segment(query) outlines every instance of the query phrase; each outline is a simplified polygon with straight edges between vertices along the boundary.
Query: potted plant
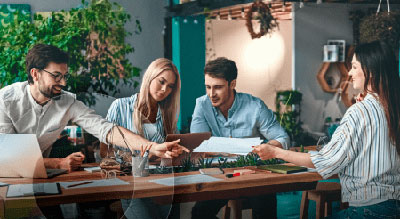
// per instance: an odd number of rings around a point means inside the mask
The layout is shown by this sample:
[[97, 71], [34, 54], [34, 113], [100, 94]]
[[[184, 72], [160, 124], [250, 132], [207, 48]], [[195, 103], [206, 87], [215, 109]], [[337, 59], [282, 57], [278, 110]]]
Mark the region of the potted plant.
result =
[[[70, 53], [69, 71], [71, 76], [67, 83], [67, 90], [76, 93], [88, 93], [88, 91], [112, 95], [119, 91], [117, 86], [121, 78], [124, 83], [131, 83], [126, 79], [140, 75], [140, 69], [133, 66], [125, 56], [134, 51], [133, 47], [124, 41], [125, 36], [133, 35], [123, 27], [132, 18], [118, 3], [111, 3], [107, 0], [92, 0], [88, 3], [82, 0], [83, 7], [71, 9], [70, 11], [52, 12], [46, 16], [36, 13], [32, 22], [21, 14], [14, 15], [14, 22], [0, 30], [1, 37], [0, 42], [0, 88], [4, 86], [27, 78], [24, 60], [28, 51], [33, 45], [41, 43], [54, 45]], [[135, 34], [141, 33], [140, 21], [135, 20], [136, 27]], [[83, 98], [88, 103], [92, 105], [94, 98]], [[134, 87], [139, 83], [135, 82]]]

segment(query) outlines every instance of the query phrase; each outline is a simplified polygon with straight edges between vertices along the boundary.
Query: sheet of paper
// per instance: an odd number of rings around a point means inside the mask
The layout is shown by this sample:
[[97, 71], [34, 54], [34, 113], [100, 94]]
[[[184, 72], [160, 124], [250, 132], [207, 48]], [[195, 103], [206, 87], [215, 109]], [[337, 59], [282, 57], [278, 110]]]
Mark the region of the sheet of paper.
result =
[[0, 182], [0, 187], [6, 186], [10, 185], [7, 183]]
[[[95, 187], [106, 186], [121, 185], [125, 185], [129, 184], [129, 183], [120, 179], [116, 178], [112, 179], [93, 180], [74, 181], [72, 182], [60, 182], [60, 185], [65, 189], [71, 189], [82, 188]], [[68, 187], [68, 186], [77, 184], [85, 182], [89, 182], [87, 181], [91, 181], [91, 183], [76, 186], [69, 188]]]
[[191, 184], [197, 183], [212, 182], [220, 181], [221, 179], [206, 175], [201, 174], [198, 174], [194, 175], [190, 175], [174, 177], [162, 178], [163, 179], [150, 180], [150, 182], [152, 182], [163, 185], [170, 186], [178, 185]]
[[260, 144], [262, 139], [258, 138], [237, 138], [215, 137], [211, 137], [209, 140], [201, 142], [203, 143], [193, 150], [195, 152], [216, 152], [236, 154], [241, 155], [245, 155], [252, 151], [252, 146], [255, 146]]
[[31, 196], [41, 194], [41, 195], [46, 194], [58, 194], [59, 192], [57, 185], [57, 183], [39, 183], [37, 184], [21, 184], [9, 185], [8, 191], [7, 193], [7, 197], [12, 197]]
[[84, 170], [92, 173], [96, 172], [100, 172], [101, 170], [102, 169], [98, 166], [94, 167], [85, 167]]

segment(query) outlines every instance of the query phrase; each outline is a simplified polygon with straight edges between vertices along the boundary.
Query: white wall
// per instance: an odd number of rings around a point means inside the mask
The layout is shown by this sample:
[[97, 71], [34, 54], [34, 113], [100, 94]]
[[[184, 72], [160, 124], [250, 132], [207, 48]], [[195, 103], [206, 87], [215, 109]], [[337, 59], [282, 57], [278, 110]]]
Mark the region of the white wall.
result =
[[[134, 66], [141, 68], [143, 73], [150, 63], [157, 58], [164, 56], [164, 47], [162, 31], [163, 32], [165, 11], [164, 6], [164, 1], [158, 0], [109, 0], [112, 2], [116, 2], [122, 6], [133, 18], [137, 18], [141, 23], [142, 29], [142, 33], [138, 35], [132, 34], [134, 35], [126, 37], [126, 42], [130, 43], [134, 48], [134, 53], [128, 55], [129, 60], [130, 59]], [[64, 10], [68, 10], [76, 7], [81, 4], [81, 0], [2, 0], [1, 4], [27, 4], [31, 5], [31, 13], [44, 12]], [[134, 91], [133, 87], [121, 86], [121, 93], [114, 95], [118, 97], [130, 96], [139, 89], [137, 87]], [[126, 29], [131, 32], [133, 32], [136, 24], [134, 22], [126, 23]], [[141, 81], [138, 77], [136, 80]]]
[[[371, 10], [375, 11], [378, 5], [364, 4], [326, 3], [321, 4], [311, 3], [305, 3], [303, 8], [299, 8], [299, 3], [294, 3], [294, 55], [294, 75], [295, 81], [294, 85], [296, 89], [303, 93], [303, 99], [301, 107], [301, 119], [305, 125], [309, 127], [312, 131], [322, 131], [323, 127], [324, 119], [329, 116], [334, 119], [343, 116], [347, 108], [338, 100], [337, 95], [330, 93], [325, 93], [317, 82], [316, 75], [322, 63], [323, 57], [323, 46], [330, 39], [345, 39], [347, 45], [353, 45], [353, 26], [352, 22], [349, 18], [349, 13], [354, 10]], [[384, 3], [380, 9], [385, 12], [388, 6]], [[339, 70], [334, 67], [329, 70], [337, 73]], [[391, 9], [398, 8], [398, 6], [392, 4]]]
[[[341, 116], [345, 111], [345, 106], [340, 102], [339, 104], [333, 93], [325, 93], [317, 82], [316, 75], [322, 63], [323, 57], [323, 47], [329, 39], [342, 39], [346, 40], [346, 44], [352, 44], [353, 38], [352, 23], [349, 19], [349, 13], [350, 9], [349, 4], [332, 4], [334, 3], [325, 4], [305, 3], [304, 8], [299, 8], [299, 4], [294, 4], [293, 8], [295, 9], [294, 16], [294, 68], [295, 88], [303, 93], [303, 99], [301, 107], [301, 121], [313, 131], [322, 131], [324, 119], [330, 115], [334, 119]], [[334, 66], [331, 70], [338, 71]]]
[[[284, 20], [279, 21], [279, 30], [274, 31], [271, 36], [266, 36], [256, 39], [252, 39], [243, 20], [212, 20], [206, 23], [206, 46], [208, 49], [212, 48], [215, 53], [214, 57], [207, 56], [207, 61], [219, 57], [225, 57], [236, 62], [238, 70], [237, 87], [237, 91], [251, 94], [262, 99], [270, 109], [275, 110], [275, 103], [276, 91], [292, 89], [292, 21]], [[253, 26], [259, 26], [255, 20]]]

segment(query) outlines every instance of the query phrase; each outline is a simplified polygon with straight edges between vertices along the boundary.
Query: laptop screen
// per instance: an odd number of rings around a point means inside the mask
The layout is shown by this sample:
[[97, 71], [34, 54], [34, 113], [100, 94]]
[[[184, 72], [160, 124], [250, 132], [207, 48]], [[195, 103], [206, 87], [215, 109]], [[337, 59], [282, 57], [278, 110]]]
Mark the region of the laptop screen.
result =
[[14, 177], [37, 178], [47, 178], [47, 176], [41, 151], [35, 134], [0, 134], [0, 177]]

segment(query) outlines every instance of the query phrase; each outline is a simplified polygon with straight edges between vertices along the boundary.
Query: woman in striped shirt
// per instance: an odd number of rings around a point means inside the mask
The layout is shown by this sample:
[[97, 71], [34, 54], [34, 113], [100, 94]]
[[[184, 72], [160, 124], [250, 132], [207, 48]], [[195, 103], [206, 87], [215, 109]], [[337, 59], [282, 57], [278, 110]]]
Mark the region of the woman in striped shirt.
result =
[[[127, 98], [121, 98], [114, 101], [108, 110], [107, 119], [143, 137], [145, 141], [144, 144], [162, 144], [165, 140], [166, 134], [175, 133], [178, 119], [180, 99], [180, 89], [181, 83], [178, 71], [174, 64], [169, 60], [164, 58], [161, 58], [154, 61], [150, 64], [143, 77], [140, 92]], [[167, 218], [171, 205], [161, 206], [154, 203], [149, 199], [132, 199], [130, 200], [121, 200], [125, 213], [126, 218]], [[130, 161], [132, 156], [129, 147], [113, 146], [117, 149], [116, 158], [123, 164]], [[189, 152], [185, 147], [180, 147], [185, 151]], [[154, 154], [157, 156], [161, 156], [165, 154]], [[180, 141], [174, 141], [175, 145]], [[166, 151], [167, 155], [171, 151]], [[138, 153], [137, 150], [132, 153]]]
[[332, 217], [337, 218], [400, 218], [400, 113], [400, 80], [395, 55], [391, 48], [383, 42], [374, 42], [357, 46], [352, 62], [352, 68], [349, 74], [352, 78], [354, 88], [360, 90], [359, 101], [348, 109], [329, 143], [316, 154], [301, 153], [289, 151], [265, 144], [255, 147], [253, 151], [263, 159], [280, 158], [295, 164], [315, 168], [323, 178], [327, 178], [334, 174], [338, 174], [340, 179], [342, 191], [342, 202], [349, 202], [350, 207]]

